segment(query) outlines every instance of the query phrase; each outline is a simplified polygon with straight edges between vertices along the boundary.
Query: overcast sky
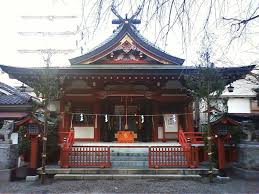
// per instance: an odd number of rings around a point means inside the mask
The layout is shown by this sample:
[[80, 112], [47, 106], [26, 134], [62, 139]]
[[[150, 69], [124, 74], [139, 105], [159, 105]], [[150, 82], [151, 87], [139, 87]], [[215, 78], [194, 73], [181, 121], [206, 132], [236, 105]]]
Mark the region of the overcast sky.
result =
[[[109, 37], [117, 26], [111, 25], [111, 20], [117, 17], [110, 13], [106, 18], [102, 19], [100, 24], [94, 34], [84, 31], [85, 40], [81, 40], [79, 33], [72, 38], [67, 37], [61, 40], [53, 38], [40, 37], [38, 40], [30, 36], [22, 37], [17, 32], [34, 32], [43, 31], [47, 32], [60, 31], [76, 31], [77, 26], [80, 26], [82, 17], [82, 2], [86, 2], [85, 11], [86, 16], [92, 8], [94, 0], [76, 0], [72, 1], [66, 0], [24, 0], [20, 1], [14, 0], [0, 0], [1, 4], [0, 19], [1, 26], [0, 35], [0, 64], [28, 67], [42, 65], [43, 61], [41, 56], [36, 57], [32, 54], [20, 54], [17, 50], [22, 49], [39, 48], [43, 47], [48, 48], [61, 48], [66, 49], [71, 48], [76, 49], [75, 42], [77, 39], [84, 49], [84, 53]], [[258, 53], [259, 49], [259, 21], [254, 21], [247, 26], [246, 35], [235, 41], [228, 47], [229, 41], [231, 37], [230, 26], [220, 18], [222, 15], [226, 17], [243, 16], [247, 15], [242, 9], [247, 10], [247, 2], [251, 0], [243, 1], [243, 4], [236, 3], [240, 1], [229, 1], [228, 6], [224, 8], [224, 12], [221, 10], [223, 14], [219, 14], [217, 8], [221, 5], [219, 0], [219, 5], [212, 9], [208, 27], [209, 32], [213, 34], [214, 40], [212, 45], [213, 53], [213, 59], [218, 66], [234, 66], [249, 65], [258, 61], [259, 57]], [[208, 4], [204, 1], [198, 1], [197, 5], [192, 10], [190, 16], [192, 19], [191, 28], [188, 34], [183, 36], [179, 25], [177, 24], [169, 31], [166, 47], [164, 42], [156, 37], [160, 29], [154, 27], [155, 19], [153, 20], [148, 28], [143, 30], [145, 25], [141, 24], [137, 27], [143, 35], [149, 40], [164, 49], [172, 55], [186, 59], [185, 65], [195, 65], [198, 60], [198, 53], [201, 47], [201, 41], [203, 36], [202, 25], [208, 13]], [[76, 16], [76, 19], [68, 20], [66, 24], [61, 22], [51, 25], [45, 21], [30, 23], [20, 17], [23, 16], [50, 16], [48, 15], [59, 16]], [[53, 65], [65, 66], [69, 65], [68, 59], [80, 55], [80, 45], [75, 52], [66, 55], [56, 56]], [[118, 8], [123, 18], [126, 13], [132, 14], [131, 6], [126, 3]], [[91, 32], [93, 23], [90, 16], [86, 23]], [[133, 7], [135, 10], [139, 1], [134, 0]], [[251, 5], [259, 7], [258, 2]], [[187, 41], [182, 42], [184, 36]]]

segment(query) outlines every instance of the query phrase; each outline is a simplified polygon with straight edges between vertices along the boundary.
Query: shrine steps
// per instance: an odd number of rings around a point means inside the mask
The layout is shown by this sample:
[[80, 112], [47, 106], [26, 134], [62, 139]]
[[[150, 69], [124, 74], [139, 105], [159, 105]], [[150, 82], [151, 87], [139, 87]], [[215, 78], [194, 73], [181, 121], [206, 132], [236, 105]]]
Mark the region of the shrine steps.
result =
[[[199, 168], [170, 168], [150, 169], [152, 168], [142, 169], [138, 168], [134, 169], [124, 168], [126, 169], [118, 168], [61, 168], [57, 166], [55, 167], [48, 167], [47, 165], [46, 172], [47, 175], [51, 175], [57, 180], [86, 180], [97, 179], [95, 180], [103, 179], [107, 179], [111, 180], [116, 179], [182, 179], [187, 180], [200, 179], [203, 175], [207, 175], [208, 169], [203, 167]], [[214, 169], [212, 173], [216, 174], [218, 173], [218, 169]], [[39, 168], [38, 171], [39, 175], [41, 172], [41, 168]]]
[[112, 148], [111, 151], [111, 161], [112, 167], [117, 168], [148, 168], [148, 148]]
[[196, 180], [202, 178], [202, 176], [198, 175], [190, 175], [166, 174], [167, 175], [159, 174], [154, 175], [150, 174], [96, 174], [92, 175], [88, 174], [56, 174], [54, 177], [55, 180], [115, 180], [141, 179], [171, 179], [190, 180]]

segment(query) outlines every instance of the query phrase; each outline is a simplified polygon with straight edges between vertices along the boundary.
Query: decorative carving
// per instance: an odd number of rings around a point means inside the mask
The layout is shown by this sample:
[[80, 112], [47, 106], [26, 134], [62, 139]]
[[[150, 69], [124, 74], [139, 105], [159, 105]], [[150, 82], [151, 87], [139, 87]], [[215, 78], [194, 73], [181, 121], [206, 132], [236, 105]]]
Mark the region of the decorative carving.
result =
[[125, 53], [129, 53], [131, 50], [136, 51], [138, 51], [137, 47], [136, 47], [132, 41], [124, 39], [126, 40], [120, 42], [122, 43], [113, 50], [114, 51], [116, 51], [121, 50], [125, 52]]
[[131, 54], [122, 53], [118, 55], [117, 58], [113, 59], [116, 61], [127, 61], [132, 60], [133, 61], [137, 61], [136, 57], [132, 54]]
[[134, 18], [137, 17], [143, 8], [144, 6], [144, 2], [146, 1], [143, 1], [141, 5], [138, 8], [134, 14], [129, 18], [128, 19], [127, 14], [125, 18], [125, 19], [121, 17], [121, 16], [118, 12], [115, 7], [114, 2], [113, 2], [111, 6], [111, 10], [115, 16], [117, 16], [118, 19], [113, 20], [112, 23], [115, 24], [120, 24], [118, 25], [127, 24], [140, 24], [140, 20]]

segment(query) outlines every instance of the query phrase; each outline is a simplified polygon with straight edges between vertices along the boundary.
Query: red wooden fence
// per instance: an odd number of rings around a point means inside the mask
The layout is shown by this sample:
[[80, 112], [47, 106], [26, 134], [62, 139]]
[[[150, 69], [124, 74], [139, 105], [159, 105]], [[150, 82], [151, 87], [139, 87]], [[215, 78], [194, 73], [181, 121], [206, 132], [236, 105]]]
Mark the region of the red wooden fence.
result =
[[68, 166], [71, 167], [89, 167], [87, 166], [94, 167], [109, 167], [111, 166], [110, 155], [110, 147], [108, 146], [73, 146], [71, 150], [69, 152], [69, 159]]
[[187, 157], [186, 159], [186, 155], [190, 156], [190, 152], [185, 150], [180, 146], [166, 146], [168, 147], [162, 146], [153, 146], [149, 147], [149, 166], [150, 168], [169, 167], [188, 167], [189, 165], [189, 161]]
[[196, 147], [183, 148], [182, 146], [150, 146], [149, 149], [148, 159], [149, 163], [149, 168], [171, 167], [190, 167], [194, 168], [198, 166], [199, 164], [199, 157], [198, 148]]

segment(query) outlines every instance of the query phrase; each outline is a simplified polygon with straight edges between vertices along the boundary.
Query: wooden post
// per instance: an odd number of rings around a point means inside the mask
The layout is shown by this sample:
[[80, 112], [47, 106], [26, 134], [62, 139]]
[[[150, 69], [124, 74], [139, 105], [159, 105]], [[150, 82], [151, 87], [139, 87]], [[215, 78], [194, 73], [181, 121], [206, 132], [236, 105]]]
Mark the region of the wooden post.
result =
[[191, 101], [188, 105], [187, 112], [187, 129], [189, 132], [193, 132], [194, 131], [193, 128], [193, 115], [192, 112], [193, 112], [192, 108], [193, 110], [192, 103]]
[[[153, 123], [154, 121], [153, 125], [153, 129], [151, 130], [153, 130], [153, 134], [152, 139], [154, 142], [157, 141], [158, 137], [158, 117], [156, 116], [153, 117]], [[152, 113], [154, 114], [158, 114], [158, 104], [155, 102], [153, 102], [152, 105]]]
[[[96, 115], [95, 115], [94, 122], [94, 140], [96, 141], [100, 141], [100, 123], [101, 119], [104, 119], [104, 117], [101, 118], [100, 116]], [[95, 114], [101, 114], [100, 113], [100, 102], [98, 101], [96, 102], [95, 103], [93, 108], [94, 110], [93, 109], [94, 113]]]
[[36, 137], [35, 135], [31, 137], [31, 143], [30, 158], [30, 168], [35, 169], [37, 168], [37, 161], [38, 145], [38, 140], [37, 135]]
[[220, 137], [219, 136], [217, 140], [218, 148], [218, 155], [219, 169], [224, 169], [225, 167], [225, 157], [224, 142], [224, 138]]

